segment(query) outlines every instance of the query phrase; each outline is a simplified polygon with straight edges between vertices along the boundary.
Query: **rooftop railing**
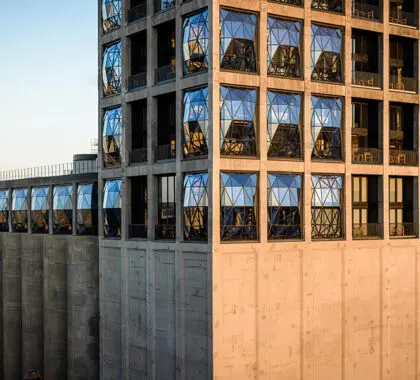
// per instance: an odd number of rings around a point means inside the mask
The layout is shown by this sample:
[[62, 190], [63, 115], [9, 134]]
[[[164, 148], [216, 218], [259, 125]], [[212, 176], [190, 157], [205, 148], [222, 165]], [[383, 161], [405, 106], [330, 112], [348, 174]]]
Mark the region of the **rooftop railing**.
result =
[[37, 167], [4, 171], [0, 172], [0, 181], [18, 180], [32, 178], [64, 176], [71, 175], [93, 173], [98, 173], [98, 165], [96, 160], [90, 160], [88, 161], [77, 161], [70, 163], [59, 164]]

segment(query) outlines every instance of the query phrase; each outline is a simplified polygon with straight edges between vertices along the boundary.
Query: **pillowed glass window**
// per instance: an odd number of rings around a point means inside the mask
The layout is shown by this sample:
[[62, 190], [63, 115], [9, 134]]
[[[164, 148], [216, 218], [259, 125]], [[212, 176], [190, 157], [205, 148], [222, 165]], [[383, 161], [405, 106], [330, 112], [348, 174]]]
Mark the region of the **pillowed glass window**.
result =
[[48, 186], [43, 188], [33, 188], [31, 195], [31, 223], [32, 233], [48, 233], [49, 223], [49, 204], [48, 200], [49, 192]]
[[107, 96], [121, 93], [121, 78], [122, 70], [121, 47], [121, 42], [119, 42], [109, 45], [105, 48], [103, 56], [103, 66], [102, 73], [103, 87], [104, 95]]
[[103, 28], [104, 32], [109, 32], [120, 27], [122, 19], [121, 12], [121, 0], [102, 0], [102, 16]]
[[14, 189], [12, 195], [12, 210], [11, 214], [12, 224], [12, 232], [28, 232], [28, 189]]
[[300, 78], [301, 74], [300, 53], [301, 29], [302, 25], [301, 21], [295, 21], [270, 17], [268, 17], [268, 73], [274, 75], [288, 77]]
[[77, 235], [96, 235], [98, 230], [98, 206], [97, 183], [88, 183], [86, 184], [79, 184], [77, 191]]
[[221, 107], [220, 111], [221, 123], [220, 129], [221, 137], [221, 153], [227, 155], [256, 156], [257, 152], [256, 143], [256, 111], [257, 91], [253, 89], [226, 87], [220, 86]]
[[122, 196], [121, 192], [122, 184], [122, 180], [107, 180], [104, 185], [103, 202], [104, 224], [104, 236], [110, 238], [121, 238], [121, 216]]
[[221, 173], [221, 218], [220, 222], [221, 226], [221, 241], [249, 240], [258, 240], [258, 216], [257, 207], [258, 203], [257, 196], [257, 174], [251, 173]]
[[329, 27], [312, 24], [311, 27], [311, 78], [314, 80], [334, 82], [339, 82], [340, 84], [343, 80], [342, 57], [342, 30], [339, 28]]
[[221, 33], [220, 40], [220, 67], [223, 69], [235, 70], [249, 72], [257, 72], [257, 63], [256, 46], [257, 36], [256, 32], [257, 26], [257, 18], [256, 14], [245, 13], [222, 9], [220, 11], [220, 29]]
[[312, 96], [311, 99], [311, 144], [312, 158], [315, 159], [341, 160], [342, 158], [341, 133], [342, 117], [342, 112], [343, 106], [341, 98], [331, 98]]
[[290, 158], [301, 158], [301, 135], [300, 131], [301, 127], [301, 95], [297, 94], [268, 91], [267, 94], [267, 148], [269, 157]]
[[184, 181], [184, 240], [191, 241], [206, 241], [208, 238], [208, 194], [207, 190], [208, 178], [208, 173], [198, 173], [196, 174], [186, 174]]
[[72, 234], [73, 230], [72, 224], [73, 222], [73, 186], [58, 186], [54, 187], [53, 196], [53, 234]]
[[116, 107], [105, 111], [103, 123], [103, 143], [104, 165], [105, 167], [120, 166], [122, 161], [121, 153], [122, 139], [122, 107]]
[[155, 228], [155, 239], [176, 240], [176, 210], [175, 193], [176, 175], [166, 175], [158, 177], [158, 223]]
[[323, 175], [312, 175], [312, 239], [328, 239], [343, 238], [342, 218], [343, 198], [343, 176]]
[[9, 214], [9, 204], [8, 200], [9, 196], [9, 191], [7, 190], [4, 190], [0, 191], [0, 232], [8, 232], [9, 230], [8, 220]]
[[208, 69], [208, 42], [209, 38], [208, 19], [208, 11], [207, 9], [199, 13], [189, 16], [184, 19], [183, 32], [183, 47], [184, 75], [193, 73], [203, 71]]
[[184, 153], [185, 157], [207, 155], [208, 153], [208, 88], [202, 88], [202, 89], [187, 91], [184, 96]]
[[302, 207], [301, 190], [301, 175], [283, 174], [268, 174], [268, 238], [273, 240], [278, 239], [299, 239], [302, 237], [301, 226], [301, 211]]

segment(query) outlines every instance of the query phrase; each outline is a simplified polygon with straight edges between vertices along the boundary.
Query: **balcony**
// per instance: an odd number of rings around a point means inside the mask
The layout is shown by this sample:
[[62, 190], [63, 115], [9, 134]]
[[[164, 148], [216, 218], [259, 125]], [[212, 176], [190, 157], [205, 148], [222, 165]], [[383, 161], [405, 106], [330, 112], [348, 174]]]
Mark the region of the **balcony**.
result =
[[175, 63], [171, 63], [171, 64], [157, 68], [155, 71], [155, 79], [156, 83], [162, 83], [176, 79], [176, 68]]
[[176, 240], [176, 225], [165, 224], [163, 225], [156, 225], [155, 228], [155, 239], [158, 240]]
[[133, 149], [130, 153], [130, 164], [134, 164], [143, 163], [147, 162], [147, 148], [142, 148], [138, 149]]
[[155, 13], [169, 10], [170, 9], [175, 7], [175, 0], [155, 0]]
[[390, 149], [389, 154], [389, 164], [392, 165], [414, 166], [418, 166], [418, 152], [416, 151], [403, 150], [395, 149]]
[[378, 165], [382, 164], [382, 150], [380, 149], [374, 148], [370, 148], [354, 147], [352, 151], [352, 162], [354, 163], [361, 164], [365, 164]]
[[410, 26], [415, 27], [417, 23], [417, 21], [414, 13], [410, 12], [399, 11], [390, 9], [390, 13], [389, 22], [395, 24], [397, 24], [405, 26]]
[[155, 151], [155, 161], [162, 161], [167, 160], [176, 159], [176, 149], [175, 142], [172, 143], [167, 145], [160, 145], [156, 146]]
[[147, 16], [147, 4], [148, 3], [144, 2], [140, 4], [129, 9], [127, 13], [127, 17], [128, 23], [143, 19]]
[[417, 90], [417, 82], [415, 78], [394, 75], [390, 76], [389, 88], [392, 89], [396, 90], [412, 92], [416, 92]]
[[129, 77], [128, 82], [128, 89], [131, 90], [137, 89], [141, 88], [146, 87], [147, 83], [147, 74], [148, 73], [144, 72]]
[[390, 223], [389, 228], [390, 226], [390, 232], [389, 230], [390, 237], [415, 237], [416, 235], [416, 227], [414, 223]]
[[361, 224], [353, 223], [352, 235], [354, 239], [360, 239], [381, 238], [382, 236], [382, 225], [378, 223], [365, 223]]
[[360, 86], [377, 88], [381, 88], [382, 84], [382, 78], [381, 74], [377, 73], [364, 72], [360, 71], [353, 71], [352, 74], [352, 84]]
[[147, 225], [141, 224], [132, 224], [130, 225], [129, 226], [129, 237], [132, 238], [147, 239]]
[[381, 19], [380, 10], [378, 6], [372, 5], [366, 2], [356, 2], [355, 4], [354, 2], [352, 13], [353, 17], [357, 18], [361, 18], [375, 21], [379, 21]]

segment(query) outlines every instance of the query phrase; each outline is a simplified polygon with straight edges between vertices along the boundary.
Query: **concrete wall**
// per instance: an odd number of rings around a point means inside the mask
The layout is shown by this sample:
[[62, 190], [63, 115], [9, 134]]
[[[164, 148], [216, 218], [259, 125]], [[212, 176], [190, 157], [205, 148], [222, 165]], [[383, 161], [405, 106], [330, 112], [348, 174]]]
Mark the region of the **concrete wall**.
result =
[[37, 368], [46, 379], [66, 378], [75, 380], [99, 378], [99, 334], [98, 269], [98, 237], [82, 237], [24, 234], [1, 233], [0, 238], [1, 276], [2, 292], [0, 329], [2, 360], [0, 378], [5, 380], [10, 379], [22, 379], [26, 370]]
[[209, 285], [211, 280], [211, 255], [207, 252], [208, 244], [194, 244], [188, 248], [189, 244], [102, 240], [100, 250], [101, 361], [101, 379], [151, 379], [155, 380], [174, 379], [197, 380], [212, 378], [211, 353], [211, 289]]
[[418, 335], [420, 327], [418, 318], [419, 272], [420, 248], [416, 239], [403, 241], [339, 242], [267, 244], [263, 250], [251, 244], [220, 247], [214, 258], [213, 326], [214, 342], [214, 379], [219, 379], [344, 380], [418, 379]]

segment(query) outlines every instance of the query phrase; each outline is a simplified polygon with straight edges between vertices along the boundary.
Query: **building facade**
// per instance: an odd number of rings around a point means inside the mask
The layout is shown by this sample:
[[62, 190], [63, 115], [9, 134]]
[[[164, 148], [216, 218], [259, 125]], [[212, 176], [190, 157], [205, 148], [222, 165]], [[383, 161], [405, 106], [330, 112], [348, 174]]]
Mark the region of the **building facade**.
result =
[[417, 1], [266, 0], [189, 0], [99, 0], [99, 135], [101, 139], [99, 180], [100, 236], [101, 379], [198, 379], [396, 379], [416, 377], [418, 370], [418, 231], [419, 9]]

